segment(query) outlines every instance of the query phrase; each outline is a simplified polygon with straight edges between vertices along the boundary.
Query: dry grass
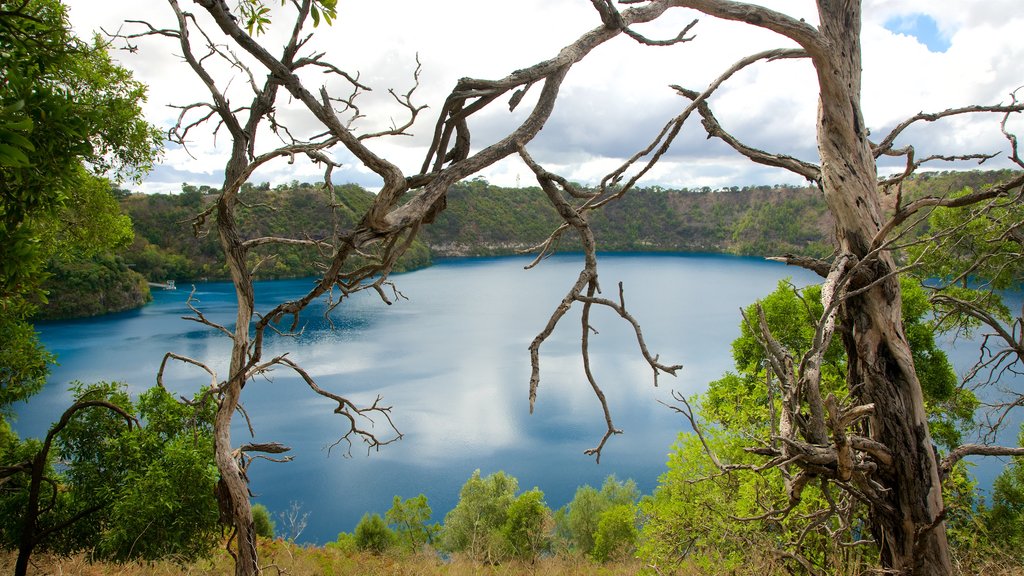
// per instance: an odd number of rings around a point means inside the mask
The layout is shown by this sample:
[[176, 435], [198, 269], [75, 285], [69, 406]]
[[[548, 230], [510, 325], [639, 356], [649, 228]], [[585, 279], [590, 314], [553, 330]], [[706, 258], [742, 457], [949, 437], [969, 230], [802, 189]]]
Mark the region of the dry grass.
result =
[[[512, 562], [494, 566], [484, 565], [457, 558], [447, 562], [432, 554], [396, 555], [375, 556], [367, 553], [347, 554], [337, 549], [305, 547], [278, 541], [260, 541], [259, 552], [264, 573], [269, 576], [505, 576], [520, 575], [543, 576], [631, 576], [640, 573], [641, 564], [634, 562], [600, 565], [584, 559], [560, 558], [546, 558], [534, 564]], [[170, 562], [119, 564], [88, 562], [83, 555], [64, 558], [47, 555], [34, 556], [30, 574], [44, 576], [205, 576], [233, 574], [233, 562], [226, 552], [218, 550], [211, 558], [184, 566]], [[0, 575], [13, 573], [15, 558], [14, 553], [0, 553]]]
[[[632, 576], [642, 573], [643, 566], [638, 560], [601, 565], [584, 558], [560, 556], [543, 559], [533, 564], [513, 562], [494, 566], [485, 565], [458, 558], [446, 562], [432, 553], [377, 556], [365, 553], [348, 554], [336, 548], [303, 547], [277, 540], [259, 542], [259, 552], [265, 576], [598, 576]], [[233, 574], [233, 562], [224, 550], [219, 550], [209, 559], [187, 565], [180, 565], [169, 562], [120, 564], [90, 563], [82, 554], [67, 559], [42, 554], [34, 557], [29, 573], [41, 576], [213, 576]], [[955, 560], [955, 572], [963, 576], [1024, 576], [1020, 558], [1002, 557], [968, 557], [959, 555]], [[771, 562], [764, 563], [744, 566], [739, 573], [766, 576], [788, 574], [783, 567]], [[677, 576], [732, 576], [738, 573], [732, 571], [716, 573], [713, 569], [691, 566], [664, 573]], [[12, 553], [0, 553], [0, 574], [12, 574], [16, 556]]]

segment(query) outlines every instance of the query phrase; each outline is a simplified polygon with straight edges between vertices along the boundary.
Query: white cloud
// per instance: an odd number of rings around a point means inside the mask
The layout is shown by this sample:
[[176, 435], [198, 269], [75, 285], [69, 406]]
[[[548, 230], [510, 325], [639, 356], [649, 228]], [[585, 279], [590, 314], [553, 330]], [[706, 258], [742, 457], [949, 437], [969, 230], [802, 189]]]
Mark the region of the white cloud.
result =
[[[335, 25], [320, 29], [310, 47], [327, 52], [327, 58], [375, 89], [357, 99], [367, 117], [357, 125], [363, 131], [378, 130], [405, 117], [386, 89], [409, 90], [417, 55], [424, 66], [415, 102], [428, 105], [412, 136], [372, 142], [371, 147], [410, 173], [418, 171], [443, 99], [461, 76], [496, 78], [555, 55], [559, 49], [601, 22], [589, 2], [582, 0], [523, 0], [514, 4], [457, 0], [438, 3], [405, 0], [383, 3], [341, 1]], [[573, 179], [592, 183], [648, 142], [686, 103], [667, 86], [674, 83], [700, 90], [740, 57], [763, 49], [793, 46], [792, 42], [773, 33], [701, 16], [692, 42], [665, 48], [643, 47], [624, 37], [599, 48], [571, 71], [551, 121], [530, 148], [538, 160]], [[1024, 47], [1018, 41], [1024, 22], [1014, 0], [964, 2], [957, 0], [867, 0], [864, 10], [864, 113], [876, 136], [914, 113], [970, 104], [1006, 101], [1011, 90], [1024, 83]], [[817, 91], [809, 61], [758, 63], [727, 82], [712, 101], [725, 128], [761, 148], [815, 161], [814, 131]], [[799, 181], [798, 177], [750, 164], [717, 141], [707, 141], [695, 118], [660, 167], [650, 174], [644, 183], [674, 186], [729, 185]], [[166, 106], [201, 99], [202, 87], [182, 62], [177, 45], [169, 38], [139, 40], [139, 54], [117, 54], [151, 90], [145, 113], [151, 121], [167, 128], [179, 112]], [[171, 178], [188, 177], [204, 183], [217, 180], [223, 165], [227, 135], [223, 129], [214, 142], [209, 127], [194, 130], [188, 152], [171, 149], [144, 189], [178, 188]], [[150, 19], [156, 25], [167, 25], [172, 12], [161, 3], [114, 3], [98, 0], [69, 0], [72, 22], [83, 35], [99, 28], [130, 30], [124, 19]], [[916, 145], [951, 144], [961, 153], [980, 144], [987, 150], [1003, 145], [993, 117], [980, 117], [940, 123], [906, 135], [923, 137]], [[501, 101], [473, 122], [473, 145], [477, 149], [494, 141], [527, 112], [525, 103], [511, 115]], [[933, 19], [950, 46], [944, 53], [931, 52], [914, 37], [886, 30], [886, 22], [918, 15]], [[256, 175], [273, 183], [316, 180], [322, 172], [307, 162], [279, 163]], [[653, 38], [671, 38], [698, 14], [688, 10], [672, 10], [656, 22], [637, 29]], [[483, 172], [495, 184], [512, 185], [533, 183], [526, 168], [514, 158]], [[336, 159], [345, 165], [334, 178], [374, 187], [379, 179], [343, 153]], [[765, 4], [815, 24], [815, 3], [774, 0]], [[278, 111], [304, 134], [316, 129], [307, 113], [286, 99]], [[245, 77], [235, 76], [229, 87], [233, 102], [245, 102]], [[262, 38], [270, 48], [282, 44], [279, 35]], [[308, 77], [315, 85], [327, 77], [311, 72]], [[230, 74], [223, 69], [219, 75], [225, 88]], [[261, 141], [268, 146], [275, 142], [266, 134]]]

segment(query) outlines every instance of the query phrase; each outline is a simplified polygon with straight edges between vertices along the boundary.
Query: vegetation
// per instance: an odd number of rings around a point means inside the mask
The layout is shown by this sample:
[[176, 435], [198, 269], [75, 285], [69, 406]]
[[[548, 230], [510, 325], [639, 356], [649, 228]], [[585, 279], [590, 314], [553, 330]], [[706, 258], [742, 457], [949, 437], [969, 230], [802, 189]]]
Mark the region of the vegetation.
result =
[[395, 526], [395, 534], [400, 545], [408, 551], [415, 552], [432, 543], [440, 528], [438, 524], [429, 524], [432, 512], [425, 495], [421, 494], [414, 498], [403, 500], [398, 496], [394, 497], [393, 506], [386, 512], [385, 519], [389, 525]]
[[[124, 194], [121, 200], [122, 209], [133, 221], [137, 230], [136, 239], [123, 256], [133, 269], [152, 281], [177, 280], [224, 279], [228, 276], [216, 235], [202, 228], [197, 235], [192, 226], [192, 219], [211, 205], [218, 191], [207, 186], [198, 187], [184, 184], [180, 194]], [[271, 189], [267, 184], [246, 186], [248, 202], [238, 210], [239, 233], [247, 239], [280, 236], [325, 240], [354, 226], [359, 216], [373, 198], [372, 194], [355, 185], [336, 186], [333, 195], [316, 185], [294, 182]], [[275, 246], [271, 249], [256, 250], [251, 255], [251, 264], [260, 278], [312, 277], [320, 273], [325, 265], [324, 256], [314, 248], [299, 246]], [[430, 265], [429, 249], [417, 242], [399, 264], [398, 270], [409, 270]]]
[[[282, 453], [281, 445], [232, 445], [231, 429], [245, 383], [278, 367], [294, 370], [314, 392], [332, 400], [349, 427], [339, 441], [358, 438], [373, 448], [395, 441], [360, 425], [375, 415], [391, 423], [389, 409], [378, 401], [365, 408], [322, 388], [286, 355], [263, 357], [264, 335], [323, 295], [381, 288], [392, 271], [429, 263], [429, 242], [451, 254], [502, 253], [551, 238], [542, 255], [569, 229], [579, 234], [559, 248], [585, 251], [585, 268], [530, 349], [537, 386], [539, 348], [573, 304], [583, 307], [582, 360], [601, 403], [605, 399], [589, 370], [588, 321], [592, 306], [607, 306], [631, 322], [624, 303], [598, 297], [596, 243], [606, 250], [718, 250], [742, 253], [803, 252], [786, 258], [828, 277], [823, 288], [797, 291], [785, 286], [747, 311], [733, 374], [727, 374], [692, 404], [678, 397], [695, 433], [680, 439], [658, 492], [637, 506], [635, 490], [611, 480], [600, 491], [582, 489], [564, 512], [552, 514], [538, 488], [520, 493], [517, 480], [501, 472], [469, 478], [438, 534], [438, 549], [489, 566], [531, 567], [545, 554], [600, 562], [628, 557], [636, 545], [651, 570], [690, 571], [952, 573], [951, 550], [1011, 552], [996, 538], [1019, 544], [1021, 481], [1016, 463], [999, 479], [990, 508], [977, 507], [960, 459], [969, 454], [1021, 455], [1024, 449], [960, 444], [978, 400], [958, 384], [933, 340], [935, 329], [991, 327], [1007, 346], [980, 365], [993, 383], [1024, 356], [1016, 338], [1022, 321], [1000, 306], [993, 290], [1020, 284], [1020, 174], [987, 189], [929, 198], [904, 173], [884, 183], [899, 190], [887, 209], [877, 188], [877, 157], [907, 155], [907, 174], [917, 168], [910, 145], [896, 151], [894, 141], [920, 114], [877, 142], [868, 139], [860, 102], [860, 2], [819, 2], [819, 26], [763, 8], [711, 0], [643, 3], [620, 13], [611, 2], [594, 2], [603, 26], [578, 38], [555, 57], [497, 80], [462, 79], [445, 103], [420, 174], [407, 174], [366, 147], [364, 139], [405, 135], [423, 109], [410, 92], [393, 97], [409, 118], [382, 132], [357, 134], [358, 111], [350, 102], [368, 87], [320, 58], [301, 55], [300, 28], [336, 19], [336, 0], [294, 1], [295, 31], [278, 58], [253, 39], [272, 24], [264, 0], [240, 0], [237, 19], [225, 2], [199, 2], [222, 36], [219, 42], [172, 1], [178, 28], [146, 27], [136, 35], [175, 38], [185, 61], [207, 86], [211, 102], [185, 105], [169, 136], [178, 143], [207, 122], [229, 133], [232, 146], [219, 190], [189, 189], [165, 203], [194, 224], [192, 239], [171, 250], [155, 244], [168, 217], [153, 218], [124, 266], [105, 254], [133, 239], [128, 220], [116, 211], [105, 174], [119, 180], [148, 169], [158, 150], [159, 136], [140, 117], [143, 88], [109, 60], [103, 46], [74, 38], [58, 0], [26, 0], [3, 13], [0, 55], [5, 90], [0, 106], [0, 333], [5, 339], [0, 368], [0, 411], [40, 389], [49, 359], [28, 323], [47, 296], [45, 264], [51, 267], [54, 292], [92, 286], [108, 295], [99, 312], [137, 301], [140, 279], [127, 270], [232, 279], [238, 299], [234, 329], [213, 323], [196, 308], [192, 319], [232, 339], [228, 379], [182, 403], [158, 387], [132, 401], [118, 384], [77, 386], [75, 401], [42, 441], [21, 440], [0, 420], [0, 546], [18, 550], [13, 572], [24, 575], [33, 552], [80, 553], [117, 562], [173, 557], [184, 562], [211, 556], [219, 520], [231, 528], [226, 547], [240, 576], [259, 573], [258, 554], [287, 544], [256, 539], [274, 531], [253, 516], [246, 472], [251, 452]], [[765, 53], [752, 60], [808, 57], [820, 83], [818, 146], [821, 166], [743, 146], [716, 125], [706, 92], [675, 89], [694, 103], [647, 149], [660, 158], [691, 111], [701, 114], [706, 130], [752, 160], [792, 170], [817, 186], [791, 194], [700, 191], [709, 202], [656, 189], [627, 192], [639, 178], [623, 179], [640, 154], [595, 190], [584, 190], [540, 167], [526, 150], [552, 111], [561, 81], [575, 62], [604, 42], [672, 8], [684, 7], [770, 29], [794, 41], [803, 50]], [[395, 502], [387, 517], [371, 514], [323, 554], [420, 554], [433, 535], [426, 498]], [[469, 147], [469, 116], [510, 95], [512, 109], [534, 83], [544, 85], [522, 124], [491, 145]], [[324, 187], [256, 188], [245, 180], [266, 161], [298, 154], [327, 166]], [[305, 297], [257, 312], [253, 282], [258, 273], [268, 277], [314, 274], [322, 277]], [[540, 189], [493, 190], [483, 181], [458, 182], [516, 153], [536, 175]], [[331, 184], [332, 157], [342, 148], [384, 181], [377, 195]], [[273, 111], [285, 92], [321, 123], [310, 142], [292, 138]], [[939, 280], [929, 296], [901, 278], [892, 234], [921, 229], [928, 240], [906, 235], [908, 263]], [[298, 74], [304, 66], [322, 67], [352, 85], [349, 100], [309, 91]], [[244, 97], [211, 77], [204, 65], [220, 56], [251, 77]], [[945, 110], [942, 117], [981, 111], [1009, 114], [1024, 110], [1015, 98], [1011, 105]], [[972, 209], [951, 215], [938, 209], [926, 226], [900, 227], [931, 206]], [[678, 371], [649, 354], [634, 323], [643, 354], [656, 375]], [[268, 148], [257, 147], [261, 123], [283, 139]], [[442, 236], [417, 238], [422, 225], [434, 222]], [[292, 209], [286, 220], [265, 207], [286, 203]], [[81, 313], [85, 305], [71, 297], [63, 314]], [[199, 361], [173, 354], [168, 357], [213, 373]], [[249, 62], [267, 69], [262, 88]], [[1024, 168], [1005, 123], [1014, 163]], [[288, 525], [291, 540], [301, 532], [301, 519]], [[617, 431], [607, 417], [608, 432], [593, 454]], [[934, 309], [940, 312], [936, 326], [924, 325]], [[1002, 407], [1020, 406], [1019, 393]]]
[[158, 132], [143, 120], [140, 107], [145, 89], [127, 71], [113, 64], [101, 43], [79, 40], [70, 29], [64, 6], [57, 0], [34, 0], [6, 6], [0, 25], [0, 70], [4, 70], [0, 98], [0, 343], [0, 413], [6, 414], [10, 403], [31, 396], [43, 385], [51, 357], [39, 343], [30, 320], [46, 297], [44, 286], [46, 264], [54, 260], [66, 262], [97, 255], [131, 241], [130, 221], [120, 214], [105, 176], [134, 179], [150, 167], [158, 152]]
[[[740, 337], [732, 343], [736, 370], [709, 384], [707, 391], [685, 402], [680, 410], [694, 425], [697, 431], [681, 433], [654, 495], [642, 501], [640, 515], [644, 519], [639, 556], [646, 562], [668, 571], [689, 564], [709, 570], [736, 570], [741, 573], [759, 559], [771, 557], [793, 570], [822, 571], [832, 574], [859, 574], [872, 567], [879, 551], [872, 546], [849, 546], [840, 542], [855, 542], [870, 529], [864, 505], [832, 490], [824, 482], [793, 500], [786, 487], [795, 480], [780, 469], [765, 474], [762, 457], [748, 447], [750, 437], [778, 437], [783, 398], [769, 372], [771, 364], [759, 338], [759, 329], [753, 320], [762, 314], [774, 338], [796, 359], [814, 344], [816, 320], [822, 315], [820, 285], [798, 289], [783, 280], [774, 292], [744, 311]], [[973, 429], [973, 415], [979, 404], [971, 391], [960, 388], [947, 357], [936, 346], [932, 312], [925, 289], [910, 277], [902, 280], [904, 330], [910, 342], [929, 415], [929, 424], [940, 449], [947, 452], [961, 444], [961, 434]], [[991, 536], [970, 542], [955, 539], [959, 531], [989, 521], [990, 513], [975, 514], [976, 496], [965, 469], [957, 465], [946, 478], [946, 508], [956, 549], [962, 553], [984, 541], [1006, 554], [1011, 549]], [[835, 341], [824, 355], [821, 367], [823, 394], [833, 394], [843, 401], [847, 359], [843, 348]]]
[[[819, 193], [812, 189], [782, 186], [750, 186], [717, 190], [638, 188], [593, 217], [593, 227], [603, 249], [610, 251], [652, 251], [705, 252], [768, 256], [796, 252], [824, 255], [832, 224]], [[501, 188], [478, 178], [454, 184], [449, 193], [450, 204], [421, 235], [420, 241], [399, 267], [405, 270], [429, 265], [431, 257], [510, 255], [540, 244], [559, 223], [540, 188]], [[135, 240], [122, 257], [130, 267], [151, 281], [221, 279], [226, 277], [215, 238], [208, 234], [194, 235], [189, 220], [212, 202], [216, 188], [184, 184], [179, 194], [121, 194], [121, 208], [136, 226]], [[327, 238], [337, 228], [348, 229], [373, 196], [353, 184], [336, 187], [334, 200], [318, 185], [294, 182], [271, 189], [268, 184], [248, 185], [252, 206], [239, 209], [240, 227], [247, 238], [278, 234]], [[906, 193], [910, 198], [942, 193], [964, 181], [987, 185], [1007, 176], [1007, 171], [931, 172], [910, 180]], [[314, 261], [296, 249], [280, 250], [257, 270], [258, 277], [269, 278], [311, 276], [318, 271]], [[567, 241], [560, 249], [579, 250], [579, 246]]]
[[262, 538], [271, 539], [275, 538], [275, 524], [271, 517], [268, 509], [263, 504], [254, 504], [252, 511], [256, 534]]
[[120, 256], [105, 253], [77, 261], [53, 261], [49, 268], [50, 275], [44, 285], [49, 297], [48, 302], [34, 318], [40, 319], [67, 318], [94, 316], [139, 308], [152, 299], [146, 279], [128, 266]]
[[213, 407], [208, 394], [201, 393], [190, 405], [182, 404], [159, 387], [142, 394], [136, 404], [130, 401], [123, 385], [111, 383], [73, 386], [75, 401], [43, 441], [20, 440], [5, 423], [0, 431], [0, 511], [0, 549], [19, 549], [17, 574], [24, 574], [31, 554], [37, 550], [66, 554], [86, 551], [96, 558], [120, 561], [174, 557], [185, 563], [208, 555], [220, 535], [214, 490], [218, 478], [210, 465]]

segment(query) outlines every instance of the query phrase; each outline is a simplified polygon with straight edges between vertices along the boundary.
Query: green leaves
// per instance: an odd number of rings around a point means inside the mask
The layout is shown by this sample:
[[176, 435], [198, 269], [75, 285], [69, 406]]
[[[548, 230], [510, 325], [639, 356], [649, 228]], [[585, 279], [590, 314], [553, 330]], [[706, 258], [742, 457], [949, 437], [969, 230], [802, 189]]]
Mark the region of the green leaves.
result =
[[388, 524], [396, 527], [396, 532], [399, 542], [408, 550], [414, 552], [431, 542], [434, 536], [440, 529], [436, 524], [428, 525], [432, 512], [425, 494], [421, 494], [416, 497], [402, 500], [397, 494], [394, 498], [392, 507], [386, 512], [385, 517]]
[[0, 107], [0, 166], [19, 167], [28, 167], [31, 163], [27, 154], [35, 150], [34, 144], [24, 136], [31, 132], [33, 125], [31, 119], [24, 115], [22, 111], [24, 107], [24, 100], [19, 100], [9, 105]]
[[614, 526], [615, 520], [607, 520], [611, 524], [606, 525], [602, 552], [597, 552], [597, 547], [601, 532], [601, 524], [607, 514], [622, 515], [621, 510], [613, 513], [610, 511], [625, 508], [633, 512], [640, 496], [638, 488], [633, 480], [622, 482], [610, 475], [606, 479], [600, 491], [588, 485], [581, 486], [577, 490], [572, 501], [567, 506], [567, 511], [564, 515], [564, 530], [568, 535], [574, 548], [581, 554], [591, 555], [600, 562], [622, 555], [624, 549], [631, 549], [635, 542], [635, 526], [633, 532], [634, 536], [628, 543], [617, 538], [621, 533], [620, 526]]
[[377, 554], [382, 554], [395, 544], [396, 536], [390, 529], [384, 519], [378, 513], [364, 514], [354, 531], [355, 545], [360, 550], [365, 550]]
[[[273, 16], [271, 8], [266, 5], [263, 0], [241, 0], [237, 8], [247, 32], [251, 35], [259, 35], [264, 33], [272, 22]], [[327, 25], [331, 25], [337, 16], [337, 0], [314, 0], [310, 7], [309, 14], [313, 22], [314, 28], [319, 26], [322, 19]], [[282, 0], [281, 5], [286, 6], [286, 0]]]
[[477, 469], [460, 491], [460, 499], [455, 508], [446, 515], [441, 535], [441, 549], [448, 552], [463, 552], [475, 560], [494, 563], [512, 557], [532, 559], [546, 546], [547, 538], [544, 527], [550, 517], [550, 511], [543, 502], [543, 493], [535, 488], [516, 497], [519, 481], [501, 471], [483, 478]]
[[[215, 410], [212, 399], [200, 392], [191, 405], [181, 404], [161, 387], [144, 393], [134, 406], [123, 384], [103, 382], [89, 385], [75, 383], [72, 388], [77, 402], [102, 402], [106, 405], [79, 409], [56, 435], [46, 472], [46, 487], [38, 512], [36, 533], [55, 532], [37, 545], [62, 554], [88, 550], [94, 557], [122, 561], [133, 559], [153, 560], [170, 556], [187, 562], [208, 554], [219, 538], [218, 510], [213, 491], [218, 478], [213, 462], [212, 418]], [[0, 494], [0, 546], [17, 546], [22, 522], [26, 512], [28, 484], [19, 472]], [[38, 442], [18, 443], [0, 421], [0, 465], [11, 465], [10, 454], [33, 460], [41, 447]], [[137, 415], [147, 426], [128, 425], [124, 414]], [[123, 414], [108, 408], [115, 405]]]

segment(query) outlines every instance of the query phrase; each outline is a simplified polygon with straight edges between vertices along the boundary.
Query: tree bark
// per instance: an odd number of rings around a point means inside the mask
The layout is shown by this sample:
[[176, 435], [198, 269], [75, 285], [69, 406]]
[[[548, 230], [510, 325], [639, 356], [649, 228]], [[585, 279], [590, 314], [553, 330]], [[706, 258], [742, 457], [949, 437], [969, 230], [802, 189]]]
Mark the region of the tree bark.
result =
[[894, 263], [888, 252], [870, 254], [872, 243], [883, 222], [877, 183], [877, 169], [861, 114], [860, 97], [861, 60], [860, 40], [861, 4], [859, 0], [819, 0], [820, 29], [826, 50], [812, 55], [818, 75], [820, 94], [817, 134], [821, 160], [823, 193], [836, 223], [836, 240], [840, 251], [865, 260], [876, 282], [870, 289], [848, 300], [840, 311], [850, 331], [844, 342], [849, 359], [847, 380], [852, 392], [876, 407], [870, 422], [870, 437], [898, 455], [888, 473], [882, 471], [885, 505], [871, 506], [872, 531], [881, 549], [883, 566], [902, 574], [933, 575], [950, 574], [952, 570], [942, 513], [943, 507], [939, 469], [926, 418], [923, 396], [902, 326], [900, 289]]
[[242, 390], [246, 382], [249, 367], [259, 361], [259, 347], [250, 347], [251, 323], [254, 311], [254, 292], [252, 276], [246, 262], [246, 251], [237, 230], [234, 215], [240, 177], [247, 167], [245, 140], [235, 139], [231, 158], [226, 167], [224, 192], [218, 200], [217, 215], [217, 230], [236, 293], [237, 309], [236, 321], [232, 337], [232, 348], [228, 380], [221, 396], [215, 420], [215, 460], [227, 493], [237, 548], [235, 563], [235, 576], [251, 576], [259, 573], [255, 531], [247, 481], [232, 448], [231, 437], [231, 419], [238, 407]]

